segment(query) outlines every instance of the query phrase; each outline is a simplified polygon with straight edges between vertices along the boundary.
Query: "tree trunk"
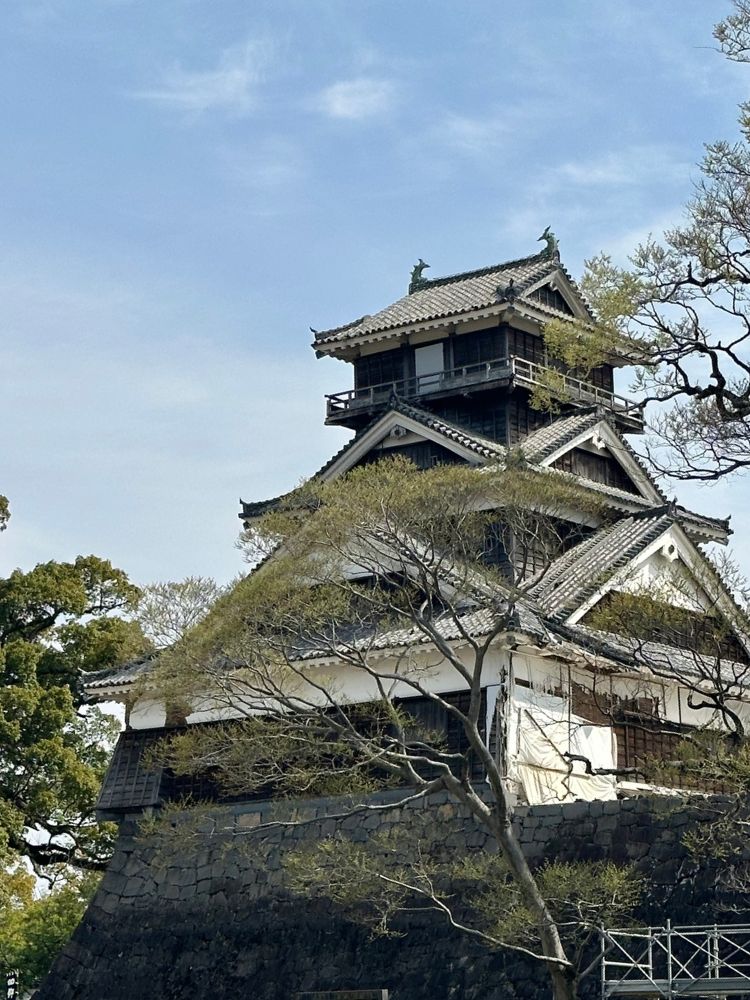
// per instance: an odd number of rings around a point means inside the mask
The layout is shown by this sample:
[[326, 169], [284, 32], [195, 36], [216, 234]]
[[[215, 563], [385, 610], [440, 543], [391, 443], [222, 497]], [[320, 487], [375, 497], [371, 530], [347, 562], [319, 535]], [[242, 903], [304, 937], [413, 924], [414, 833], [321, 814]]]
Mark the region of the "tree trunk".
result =
[[453, 789], [492, 832], [525, 903], [534, 918], [538, 930], [542, 954], [545, 959], [552, 983], [554, 1000], [576, 1000], [577, 992], [574, 971], [565, 953], [554, 918], [530, 868], [513, 828], [513, 813], [505, 780], [476, 726], [468, 724], [465, 728], [470, 744], [484, 764], [495, 799], [494, 807], [485, 803], [475, 794], [466, 795], [465, 789]]
[[569, 963], [561, 942], [557, 926], [544, 898], [541, 893], [513, 830], [510, 816], [506, 815], [504, 819], [498, 817], [495, 834], [499, 846], [525, 902], [535, 919], [539, 935], [542, 953], [546, 958], [555, 960], [546, 964], [552, 983], [554, 1000], [576, 1000], [577, 994], [574, 972]]
[[564, 969], [551, 964], [548, 968], [552, 984], [552, 995], [555, 1000], [577, 1000], [578, 994], [574, 976], [571, 969]]

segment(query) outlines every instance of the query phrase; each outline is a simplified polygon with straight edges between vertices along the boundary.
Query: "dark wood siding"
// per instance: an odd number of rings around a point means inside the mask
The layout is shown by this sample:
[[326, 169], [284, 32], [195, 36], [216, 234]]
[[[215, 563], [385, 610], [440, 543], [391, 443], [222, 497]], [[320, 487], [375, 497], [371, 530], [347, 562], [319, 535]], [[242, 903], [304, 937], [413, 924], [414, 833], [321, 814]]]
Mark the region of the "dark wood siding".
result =
[[527, 436], [540, 427], [551, 422], [551, 417], [549, 413], [533, 409], [530, 405], [528, 393], [523, 392], [516, 392], [510, 397], [508, 411], [508, 444], [512, 445], [523, 441]]
[[571, 692], [571, 707], [574, 714], [596, 725], [609, 725], [613, 727], [616, 741], [616, 768], [625, 770], [634, 769], [635, 773], [621, 777], [667, 785], [669, 787], [691, 789], [707, 792], [721, 792], [726, 790], [720, 783], [698, 778], [668, 765], [679, 758], [680, 748], [690, 729], [660, 718], [660, 703], [658, 698], [643, 697], [628, 699], [613, 698], [609, 693], [573, 684]]
[[533, 293], [531, 297], [537, 300], [546, 306], [567, 314], [572, 316], [575, 315], [565, 299], [558, 290], [550, 288], [548, 284]]
[[609, 365], [602, 365], [591, 370], [591, 372], [587, 375], [585, 380], [590, 382], [597, 387], [609, 392], [614, 392], [613, 366]]
[[553, 464], [554, 468], [569, 472], [587, 479], [615, 487], [634, 494], [639, 494], [638, 489], [619, 463], [611, 455], [598, 455], [583, 449], [575, 448], [565, 454]]
[[493, 390], [482, 394], [481, 399], [454, 399], [447, 401], [434, 401], [431, 406], [432, 410], [448, 421], [466, 429], [503, 444], [506, 444], [507, 426], [507, 403], [504, 391]]
[[543, 340], [540, 336], [515, 329], [510, 329], [508, 335], [509, 355], [519, 357], [540, 364], [545, 363], [546, 351]]
[[429, 441], [422, 441], [400, 446], [370, 451], [357, 465], [368, 465], [384, 459], [400, 456], [408, 459], [420, 468], [424, 469], [438, 465], [459, 464], [465, 461], [453, 452], [436, 443]]

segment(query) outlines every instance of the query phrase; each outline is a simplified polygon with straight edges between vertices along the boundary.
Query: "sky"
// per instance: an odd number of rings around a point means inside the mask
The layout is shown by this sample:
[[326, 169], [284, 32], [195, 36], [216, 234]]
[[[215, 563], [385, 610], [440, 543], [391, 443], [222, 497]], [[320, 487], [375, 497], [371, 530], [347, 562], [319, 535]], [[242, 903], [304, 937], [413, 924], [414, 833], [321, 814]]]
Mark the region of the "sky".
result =
[[[324, 427], [324, 394], [351, 387], [351, 369], [338, 361], [314, 359], [309, 327], [326, 328], [378, 310], [405, 293], [412, 264], [423, 256], [433, 277], [535, 253], [540, 232], [551, 224], [568, 270], [579, 276], [585, 259], [604, 250], [623, 262], [639, 240], [680, 221], [706, 140], [736, 136], [736, 106], [750, 91], [750, 69], [730, 64], [713, 49], [711, 25], [728, 12], [729, 0], [524, 0], [421, 0], [3, 0], [0, 16], [0, 193], [0, 491], [11, 499], [12, 521], [0, 540], [0, 572], [92, 552], [110, 559], [140, 584], [199, 574], [226, 582], [246, 568], [237, 547], [239, 497], [254, 501], [279, 494], [316, 470], [345, 442], [347, 431]], [[736, 556], [750, 572], [748, 481], [737, 478], [711, 487], [666, 487], [699, 511], [734, 518]]]

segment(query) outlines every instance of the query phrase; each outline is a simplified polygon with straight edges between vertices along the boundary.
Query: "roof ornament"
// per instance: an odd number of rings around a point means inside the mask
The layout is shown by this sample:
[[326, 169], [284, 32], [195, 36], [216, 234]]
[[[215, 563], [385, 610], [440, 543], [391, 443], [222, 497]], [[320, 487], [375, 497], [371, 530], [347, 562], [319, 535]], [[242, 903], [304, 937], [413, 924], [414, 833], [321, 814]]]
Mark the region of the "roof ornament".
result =
[[538, 239], [537, 242], [545, 241], [546, 245], [543, 252], [548, 256], [560, 261], [559, 246], [556, 236], [551, 230], [550, 226], [547, 226], [542, 234]]
[[497, 293], [500, 297], [502, 301], [506, 301], [511, 304], [515, 301], [517, 293], [515, 286], [514, 278], [512, 276], [505, 287], [498, 285], [497, 289]]
[[421, 257], [412, 269], [409, 287], [409, 294], [420, 289], [426, 285], [427, 279], [423, 277], [423, 272], [430, 267]]

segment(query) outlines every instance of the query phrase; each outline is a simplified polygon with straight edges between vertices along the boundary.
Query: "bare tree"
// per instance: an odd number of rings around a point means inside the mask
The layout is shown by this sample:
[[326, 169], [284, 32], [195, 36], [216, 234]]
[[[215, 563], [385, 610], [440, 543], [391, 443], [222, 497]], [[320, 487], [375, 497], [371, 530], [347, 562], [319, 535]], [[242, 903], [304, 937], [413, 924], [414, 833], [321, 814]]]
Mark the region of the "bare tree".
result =
[[144, 633], [156, 649], [163, 649], [174, 644], [203, 619], [211, 607], [225, 590], [209, 577], [192, 576], [179, 581], [153, 583], [144, 588], [136, 610], [136, 617]]

